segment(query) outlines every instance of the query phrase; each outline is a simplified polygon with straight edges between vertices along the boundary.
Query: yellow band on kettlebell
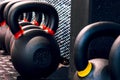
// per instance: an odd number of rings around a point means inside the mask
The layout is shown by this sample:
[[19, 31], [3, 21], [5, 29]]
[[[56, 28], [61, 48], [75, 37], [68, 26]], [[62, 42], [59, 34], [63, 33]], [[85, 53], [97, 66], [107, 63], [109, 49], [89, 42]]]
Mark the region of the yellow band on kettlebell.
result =
[[90, 72], [92, 68], [92, 64], [89, 62], [87, 66], [84, 70], [80, 71], [77, 72], [77, 73], [79, 77], [83, 77], [87, 76]]

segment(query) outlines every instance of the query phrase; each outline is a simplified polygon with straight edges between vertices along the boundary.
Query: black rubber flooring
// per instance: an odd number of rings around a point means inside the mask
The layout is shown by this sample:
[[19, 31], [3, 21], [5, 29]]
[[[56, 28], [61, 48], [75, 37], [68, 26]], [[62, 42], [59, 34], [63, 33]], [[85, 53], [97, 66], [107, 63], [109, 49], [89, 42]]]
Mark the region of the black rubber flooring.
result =
[[[11, 61], [9, 60], [11, 59], [10, 55], [2, 55], [0, 51], [0, 80], [27, 80], [29, 79], [25, 79], [20, 76], [18, 72], [17, 74], [17, 72], [14, 68], [14, 66], [13, 66]], [[60, 64], [58, 70], [57, 70], [46, 79], [32, 79], [35, 80], [69, 80], [68, 77], [69, 69], [69, 65], [65, 66]]]

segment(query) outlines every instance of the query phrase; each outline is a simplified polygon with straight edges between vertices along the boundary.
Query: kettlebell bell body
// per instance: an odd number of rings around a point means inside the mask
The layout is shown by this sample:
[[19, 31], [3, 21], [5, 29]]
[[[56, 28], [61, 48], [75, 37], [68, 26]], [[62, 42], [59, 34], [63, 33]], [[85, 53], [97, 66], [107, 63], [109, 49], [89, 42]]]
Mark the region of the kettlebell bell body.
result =
[[[11, 16], [8, 18], [11, 32], [12, 32], [15, 38], [15, 40], [12, 45], [11, 51], [11, 55], [13, 64], [16, 69], [20, 74], [22, 76], [32, 78], [32, 77], [37, 78], [46, 77], [48, 76], [56, 70], [60, 61], [60, 52], [59, 47], [55, 39], [51, 36], [54, 31], [55, 33], [58, 26], [58, 15], [55, 9], [50, 5], [46, 3], [44, 3], [33, 1], [28, 1], [26, 2], [21, 2], [14, 4], [11, 8], [9, 12], [9, 16]], [[29, 10], [36, 11], [34, 12], [41, 11], [44, 15], [44, 13], [48, 15], [49, 17], [49, 21], [51, 21], [47, 24], [50, 26], [46, 28], [49, 30], [42, 31], [44, 30], [36, 29], [32, 29], [25, 31], [24, 31], [20, 28], [19, 27], [18, 20], [17, 22], [16, 17], [18, 18], [20, 11], [21, 13], [25, 12], [22, 10], [25, 9], [25, 11], [31, 11]], [[13, 12], [13, 9], [17, 9], [15, 10]]]
[[111, 76], [112, 80], [120, 80], [120, 75], [119, 77], [120, 72], [120, 68], [119, 70], [120, 64], [119, 65], [120, 62], [120, 34], [114, 42], [111, 48], [109, 59], [110, 68], [111, 74]]
[[[47, 77], [47, 75], [50, 75], [54, 70], [55, 72], [56, 67], [58, 66], [59, 60], [58, 61], [59, 57], [60, 56], [56, 55], [59, 50], [58, 45], [54, 45], [56, 44], [53, 38], [49, 38], [52, 36], [50, 36], [43, 31], [42, 33], [41, 31], [37, 29], [37, 30], [34, 31], [27, 34], [26, 35], [23, 39], [22, 36], [19, 40], [15, 40], [13, 43], [13, 46], [16, 46], [16, 48], [11, 47], [12, 51], [11, 49], [12, 56], [11, 54], [12, 58], [12, 61], [15, 67], [19, 73], [21, 73], [22, 76], [30, 76], [39, 77], [37, 76], [43, 77]], [[18, 53], [17, 47], [18, 49], [20, 46], [23, 47], [18, 50], [20, 50], [19, 52], [21, 53]], [[38, 35], [43, 35], [47, 37], [42, 37]], [[21, 65], [25, 67], [20, 67]], [[34, 36], [33, 33], [36, 33]], [[18, 63], [17, 61], [19, 61], [19, 65]], [[27, 41], [26, 39], [27, 36]], [[25, 40], [24, 42], [22, 41]], [[26, 46], [24, 47], [21, 46]], [[21, 43], [22, 45], [20, 45]], [[48, 38], [50, 39], [47, 39]], [[30, 73], [31, 72], [33, 73]]]

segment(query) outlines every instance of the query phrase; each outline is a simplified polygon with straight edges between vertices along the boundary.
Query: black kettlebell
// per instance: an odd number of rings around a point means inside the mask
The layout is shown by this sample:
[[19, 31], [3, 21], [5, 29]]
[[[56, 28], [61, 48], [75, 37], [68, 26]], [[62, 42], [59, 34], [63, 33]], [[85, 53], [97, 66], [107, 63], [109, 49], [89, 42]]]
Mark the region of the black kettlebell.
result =
[[[25, 32], [26, 29], [27, 30], [35, 28], [36, 29], [41, 29], [41, 27], [39, 27], [40, 24], [42, 20], [42, 14], [40, 13], [35, 13], [38, 14], [34, 17], [37, 17], [31, 22], [27, 22], [25, 21], [24, 23], [24, 19], [21, 23], [20, 21], [19, 24]], [[14, 38], [10, 30], [8, 28], [7, 34], [6, 32], [5, 43], [8, 51], [10, 54], [10, 46], [11, 48], [13, 41], [14, 43]], [[34, 27], [35, 24], [37, 27]], [[40, 19], [39, 20], [39, 18], [40, 18]], [[26, 26], [27, 25], [29, 26]], [[9, 44], [9, 45], [8, 46], [8, 44]]]
[[[42, 29], [40, 27], [33, 25], [26, 25], [22, 26], [22, 29], [25, 31], [32, 29]], [[11, 52], [11, 48], [15, 39], [13, 35], [12, 36], [9, 42], [9, 54]], [[9, 32], [11, 33], [10, 30]]]
[[[41, 20], [42, 16], [42, 13], [36, 13], [36, 16], [34, 17], [38, 17], [34, 20], [33, 21], [32, 23], [31, 21], [32, 19], [32, 12], [28, 12], [28, 13], [24, 13], [20, 15], [19, 20], [19, 21], [21, 25], [31, 24], [29, 23], [30, 21], [32, 25], [33, 24], [38, 25], [41, 23], [42, 19]], [[9, 2], [5, 7], [4, 12], [4, 16], [3, 14], [5, 21], [6, 19], [6, 23], [8, 23], [7, 18], [8, 18], [8, 14], [9, 10], [13, 4], [14, 5], [16, 3], [21, 2], [21, 0], [18, 0], [14, 1], [9, 1]], [[25, 18], [23, 15], [25, 14]], [[25, 22], [27, 23], [22, 23]], [[23, 2], [23, 1], [22, 0], [22, 2]]]
[[[8, 1], [4, 1], [0, 3], [0, 49], [7, 51], [6, 50], [4, 43], [5, 39], [5, 34], [8, 27], [7, 27], [3, 17], [3, 11], [6, 4], [10, 2]], [[6, 53], [6, 52], [5, 51], [5, 53]], [[3, 52], [3, 54], [4, 54], [4, 53]]]
[[6, 51], [5, 52], [5, 53], [2, 54], [6, 55], [8, 54], [5, 44], [5, 37], [8, 27], [6, 24], [6, 22], [3, 16], [5, 14], [3, 13], [5, 6], [11, 1], [2, 1], [0, 4], [0, 19], [1, 25], [0, 38], [0, 46], [1, 44], [0, 48]]
[[[36, 14], [35, 17], [36, 17], [33, 21], [32, 18], [32, 12], [28, 12], [28, 14], [27, 12], [25, 17], [24, 18], [23, 13], [21, 14], [19, 18], [20, 20], [19, 19], [19, 24], [21, 24], [21, 26], [33, 24], [36, 25], [40, 25], [40, 24], [42, 20], [42, 13], [34, 13]], [[21, 2], [21, 0], [16, 0], [18, 1], [12, 1], [8, 3], [5, 7], [4, 12], [4, 18], [6, 21], [7, 24], [8, 22], [7, 17], [8, 19], [8, 14], [9, 10], [12, 6], [13, 5], [16, 3]], [[23, 1], [22, 0], [22, 2], [23, 2]]]
[[[28, 13], [26, 13], [26, 17], [21, 17], [21, 14], [19, 18], [21, 19], [19, 20], [20, 22], [19, 23], [21, 26], [25, 26], [25, 25], [32, 25], [33, 23], [34, 25], [39, 25], [41, 23], [41, 20], [42, 20], [42, 13], [35, 13], [38, 14], [35, 17], [38, 17], [33, 22], [30, 22], [32, 18], [32, 14], [31, 14], [32, 12], [28, 12]], [[6, 45], [6, 48], [8, 52], [8, 55], [10, 53], [10, 44], [11, 44], [11, 42], [14, 42], [10, 40], [14, 40], [14, 38], [11, 39], [11, 37], [13, 36], [11, 32], [8, 28], [6, 32], [6, 35], [5, 35], [5, 45]], [[7, 4], [4, 11], [4, 17], [6, 19], [6, 23], [8, 23], [7, 18], [8, 17], [8, 12], [11, 6], [14, 5], [16, 3], [20, 2], [20, 1], [12, 1]], [[20, 17], [21, 17], [21, 18]]]
[[[12, 6], [13, 5], [16, 3], [21, 2], [21, 0], [14, 0], [16, 1], [11, 1], [5, 6], [4, 11], [4, 16], [3, 14], [5, 21], [6, 19], [5, 23], [6, 22], [7, 25], [8, 23], [7, 18], [9, 17], [8, 14], [9, 10]], [[28, 12], [30, 13], [26, 13], [26, 15], [25, 20], [23, 14], [21, 14], [19, 18], [20, 20], [19, 21], [23, 20], [24, 18], [24, 22], [26, 22], [31, 21], [32, 13]]]
[[[2, 25], [0, 33], [1, 37], [0, 35], [1, 38], [0, 39], [1, 49], [5, 50], [5, 53], [2, 54], [6, 55], [10, 53], [6, 52], [8, 51], [5, 45], [5, 37], [7, 32], [8, 26], [7, 27], [6, 22], [3, 16], [5, 14], [3, 13], [5, 6], [11, 1], [4, 1], [0, 3], [1, 4], [0, 7], [0, 14], [1, 18], [0, 16], [1, 24], [2, 24], [1, 27]], [[8, 40], [8, 39], [7, 38], [7, 40]]]
[[3, 22], [4, 18], [3, 16], [3, 12], [5, 7], [10, 1], [2, 1], [0, 4], [0, 15], [1, 13], [0, 18], [0, 22]]
[[[110, 71], [111, 73], [109, 66], [113, 66], [107, 62], [110, 62], [111, 64], [110, 60], [105, 59], [101, 58], [97, 58], [89, 60], [88, 59], [88, 48], [91, 41], [96, 38], [102, 36], [109, 36], [114, 38], [115, 39], [120, 33], [120, 24], [119, 24], [112, 22], [102, 21], [104, 22], [97, 22], [89, 25], [82, 29], [78, 35], [75, 41], [74, 50], [74, 58], [75, 66], [77, 70], [76, 74], [75, 75], [73, 80], [114, 80], [112, 79], [111, 79], [112, 75], [110, 75]], [[115, 64], [118, 65], [120, 64]], [[115, 80], [117, 79], [113, 79]]]
[[109, 59], [110, 69], [111, 75], [112, 77], [111, 76], [112, 80], [120, 80], [120, 75], [119, 77], [120, 71], [120, 35], [119, 35], [113, 44], [111, 48]]
[[[54, 35], [51, 33], [55, 33], [58, 26], [58, 16], [57, 12], [54, 7], [49, 4], [40, 2], [33, 1], [29, 1], [27, 2], [20, 2], [15, 4], [11, 7], [9, 11], [9, 16], [11, 17], [8, 17], [9, 22], [9, 26], [11, 31], [13, 34], [15, 38], [15, 40], [13, 43], [11, 50], [11, 55], [13, 64], [16, 69], [20, 74], [21, 76], [29, 78], [37, 78], [46, 77], [48, 76], [56, 70], [60, 61], [60, 52], [59, 47], [57, 43], [52, 35]], [[49, 30], [46, 29], [46, 32], [42, 30], [38, 29], [33, 29], [25, 31], [24, 31], [20, 28], [17, 20], [20, 14], [20, 13], [27, 12], [32, 11], [30, 10], [37, 12], [41, 11], [44, 15], [44, 13], [49, 15]], [[48, 32], [52, 34], [50, 34], [46, 33]]]

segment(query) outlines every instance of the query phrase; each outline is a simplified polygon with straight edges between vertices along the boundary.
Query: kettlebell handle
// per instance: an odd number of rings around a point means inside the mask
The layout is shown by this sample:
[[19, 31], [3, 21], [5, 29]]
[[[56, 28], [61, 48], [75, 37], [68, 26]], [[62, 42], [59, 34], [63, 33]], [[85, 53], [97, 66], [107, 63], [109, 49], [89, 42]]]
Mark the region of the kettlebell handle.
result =
[[23, 1], [25, 2], [20, 2], [13, 5], [10, 9], [8, 15], [10, 15], [8, 18], [9, 21], [8, 24], [12, 33], [13, 33], [15, 38], [17, 39], [21, 36], [22, 36], [24, 32], [21, 28], [18, 23], [18, 17], [21, 15], [19, 14], [26, 12], [24, 13], [28, 12], [33, 11], [40, 13], [38, 12], [42, 12], [44, 15], [44, 13], [48, 15], [49, 19], [49, 21], [50, 21], [46, 31], [50, 32], [52, 36], [54, 33], [55, 33], [58, 27], [58, 16], [57, 12], [54, 7], [49, 4], [41, 2], [33, 1]]
[[91, 65], [89, 61], [88, 60], [88, 47], [91, 41], [95, 38], [102, 36], [110, 36], [114, 38], [116, 38], [120, 33], [120, 24], [114, 23], [115, 22], [101, 21], [103, 22], [99, 22], [93, 23], [87, 26], [81, 30], [77, 37], [75, 41], [74, 50], [75, 57], [74, 55], [75, 66], [78, 71], [83, 71], [87, 69], [88, 67], [88, 71], [90, 71], [92, 66], [89, 65]]
[[4, 21], [4, 19], [3, 14], [4, 16], [3, 12], [5, 7], [10, 1], [4, 1], [0, 3], [0, 23]]
[[9, 10], [13, 4], [18, 3], [16, 2], [20, 2], [20, 0], [17, 0], [13, 1], [11, 3], [11, 1], [5, 6], [4, 11], [4, 15], [3, 16], [5, 20], [5, 21], [7, 25], [9, 21], [7, 20], [8, 18], [8, 14]]

